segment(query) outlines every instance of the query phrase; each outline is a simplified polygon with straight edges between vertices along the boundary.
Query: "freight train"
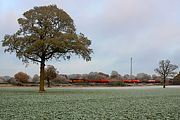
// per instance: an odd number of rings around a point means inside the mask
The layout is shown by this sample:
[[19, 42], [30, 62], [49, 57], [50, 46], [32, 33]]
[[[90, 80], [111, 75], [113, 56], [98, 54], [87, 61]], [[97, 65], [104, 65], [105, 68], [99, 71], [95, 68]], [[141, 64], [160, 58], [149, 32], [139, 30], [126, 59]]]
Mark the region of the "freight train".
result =
[[159, 80], [135, 80], [137, 79], [131, 80], [105, 80], [107, 79], [103, 80], [91, 80], [77, 79], [73, 79], [69, 81], [72, 83], [107, 83], [116, 82], [120, 81], [118, 82], [129, 83], [161, 83], [161, 81]]

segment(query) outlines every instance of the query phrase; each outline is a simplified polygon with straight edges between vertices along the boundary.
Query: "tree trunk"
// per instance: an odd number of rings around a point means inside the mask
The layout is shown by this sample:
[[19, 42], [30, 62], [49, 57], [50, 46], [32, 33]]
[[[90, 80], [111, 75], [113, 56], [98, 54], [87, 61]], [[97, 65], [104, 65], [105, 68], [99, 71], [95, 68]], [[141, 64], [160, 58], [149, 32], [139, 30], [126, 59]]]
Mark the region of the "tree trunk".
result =
[[165, 88], [165, 84], [166, 80], [165, 82], [166, 78], [163, 78], [163, 88]]
[[49, 88], [50, 86], [50, 81], [48, 77], [47, 82]]
[[45, 71], [44, 66], [45, 68], [45, 62], [43, 60], [40, 64], [40, 79], [39, 92], [44, 92], [45, 91], [44, 86], [45, 75]]

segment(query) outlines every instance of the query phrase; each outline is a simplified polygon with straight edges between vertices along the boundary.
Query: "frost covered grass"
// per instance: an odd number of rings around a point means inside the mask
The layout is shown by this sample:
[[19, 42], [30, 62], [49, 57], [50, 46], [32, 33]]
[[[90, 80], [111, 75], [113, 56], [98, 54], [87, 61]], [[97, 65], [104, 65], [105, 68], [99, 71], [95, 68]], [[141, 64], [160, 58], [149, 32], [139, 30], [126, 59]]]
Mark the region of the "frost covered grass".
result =
[[80, 89], [58, 88], [53, 88], [47, 89], [47, 93], [38, 93], [38, 88], [0, 88], [0, 120], [180, 120], [180, 88], [169, 88], [163, 89], [164, 88], [135, 89], [137, 88], [131, 89]]

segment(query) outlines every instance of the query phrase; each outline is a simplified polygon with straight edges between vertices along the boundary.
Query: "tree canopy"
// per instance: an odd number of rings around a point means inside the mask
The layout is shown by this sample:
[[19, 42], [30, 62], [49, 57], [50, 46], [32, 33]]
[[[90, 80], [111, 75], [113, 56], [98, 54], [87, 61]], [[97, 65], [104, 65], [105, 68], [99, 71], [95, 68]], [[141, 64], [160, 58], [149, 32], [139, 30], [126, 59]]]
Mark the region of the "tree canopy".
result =
[[20, 26], [19, 30], [14, 34], [12, 35], [5, 35], [2, 46], [6, 47], [4, 52], [15, 52], [17, 57], [23, 61], [23, 62], [27, 63], [31, 61], [35, 63], [40, 63], [41, 67], [40, 68], [40, 91], [44, 91], [44, 79], [45, 77], [44, 72], [45, 62], [54, 58], [58, 60], [61, 58], [65, 59], [70, 59], [73, 54], [77, 55], [81, 57], [87, 61], [91, 60], [90, 54], [92, 53], [92, 49], [89, 48], [90, 44], [91, 46], [91, 41], [83, 34], [82, 33], [78, 34], [76, 33], [76, 29], [73, 20], [63, 9], [59, 9], [56, 5], [48, 5], [50, 6], [46, 6], [34, 7], [34, 8], [27, 11], [22, 15], [25, 17], [17, 19]]
[[24, 83], [27, 83], [29, 78], [29, 74], [28, 76], [27, 74], [23, 72], [19, 72], [15, 74], [14, 77], [16, 80], [16, 81]]

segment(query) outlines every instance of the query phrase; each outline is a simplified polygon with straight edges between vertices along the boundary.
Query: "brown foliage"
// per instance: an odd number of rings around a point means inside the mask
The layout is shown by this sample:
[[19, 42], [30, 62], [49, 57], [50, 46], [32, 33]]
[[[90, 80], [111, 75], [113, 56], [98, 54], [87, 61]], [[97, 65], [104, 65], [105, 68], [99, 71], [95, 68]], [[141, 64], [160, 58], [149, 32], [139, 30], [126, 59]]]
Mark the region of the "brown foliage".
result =
[[29, 78], [29, 77], [26, 73], [20, 72], [19, 72], [14, 75], [14, 76], [16, 80], [16, 81], [24, 83], [27, 83]]

